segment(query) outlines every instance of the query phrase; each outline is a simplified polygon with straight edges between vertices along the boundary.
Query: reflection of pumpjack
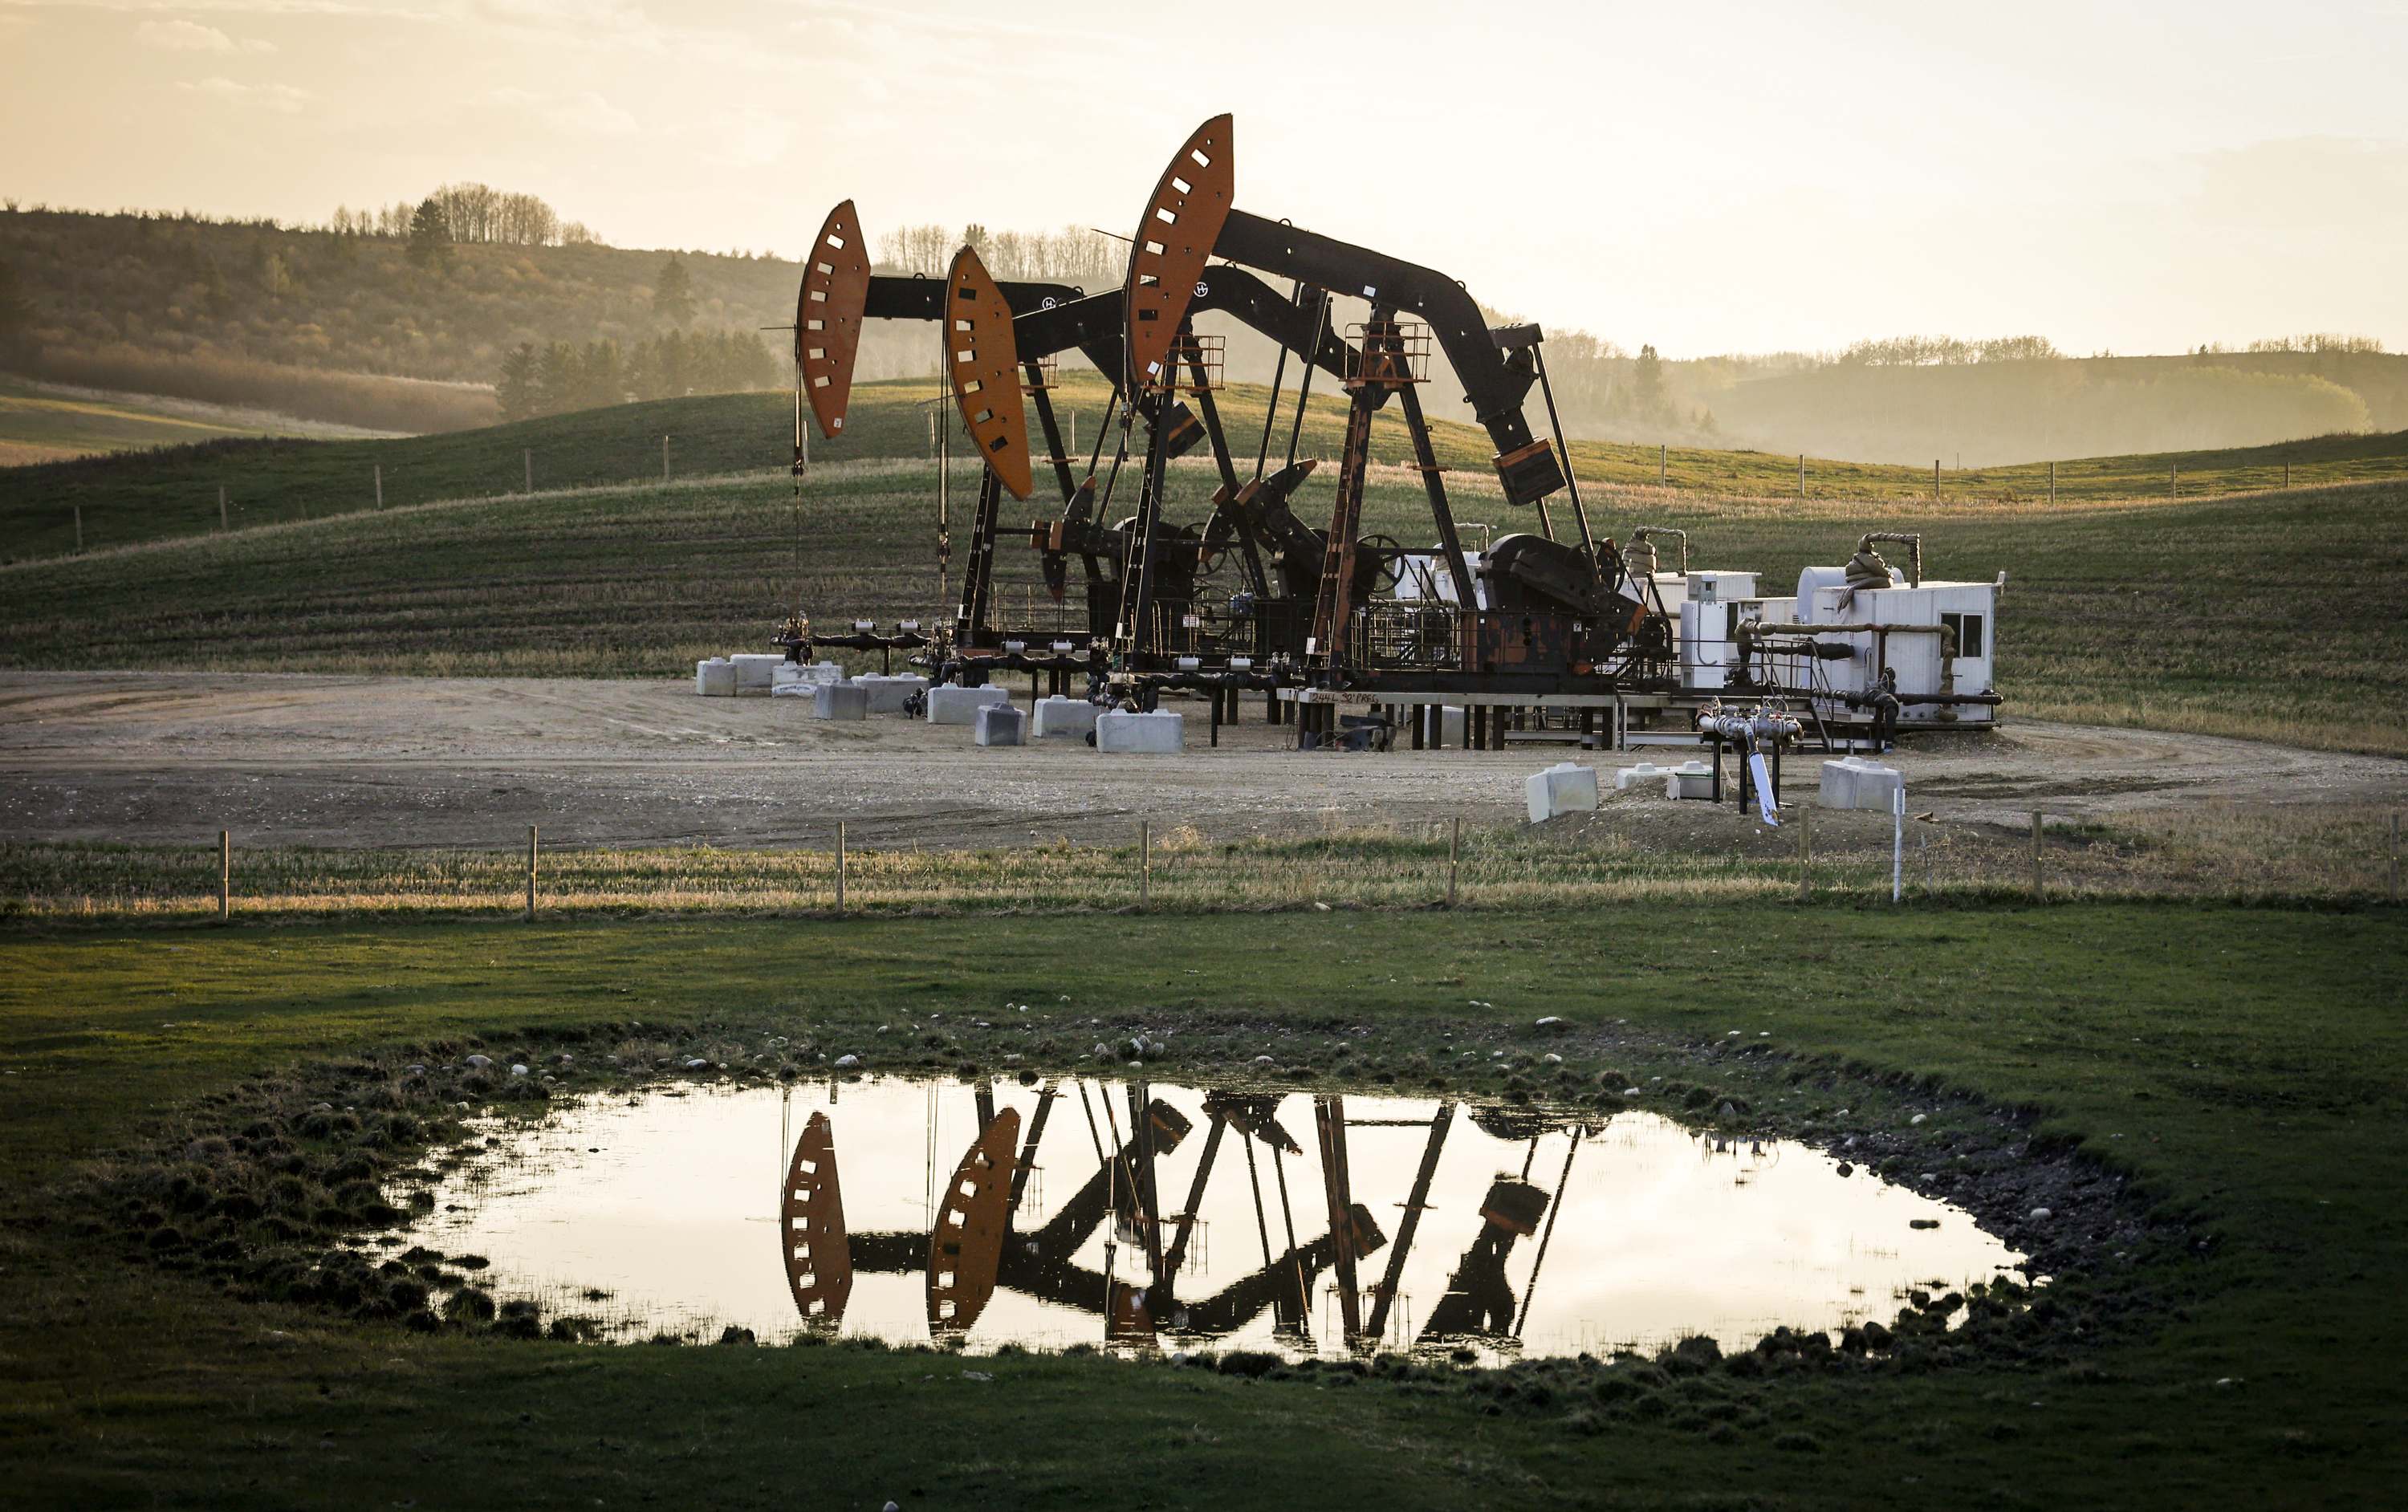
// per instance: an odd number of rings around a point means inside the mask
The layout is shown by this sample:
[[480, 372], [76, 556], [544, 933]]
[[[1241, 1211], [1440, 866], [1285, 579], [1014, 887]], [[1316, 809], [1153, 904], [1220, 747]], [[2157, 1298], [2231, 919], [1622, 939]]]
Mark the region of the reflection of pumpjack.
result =
[[[838, 1191], [832, 1137], [824, 1113], [815, 1113], [798, 1142], [789, 1175], [784, 1228], [790, 1287], [807, 1323], [831, 1329], [839, 1325], [854, 1272], [902, 1274], [926, 1268], [931, 1333], [959, 1333], [972, 1326], [997, 1287], [1102, 1316], [1111, 1341], [1151, 1342], [1163, 1323], [1183, 1334], [1211, 1337], [1232, 1333], [1268, 1308], [1283, 1334], [1303, 1335], [1312, 1287], [1336, 1262], [1346, 1272], [1386, 1242], [1368, 1210], [1351, 1201], [1334, 1207], [1352, 1244], [1340, 1246], [1334, 1234], [1297, 1244], [1280, 1155], [1300, 1149], [1273, 1117], [1279, 1098], [1211, 1094], [1205, 1103], [1212, 1122], [1184, 1212], [1162, 1219], [1154, 1193], [1154, 1160], [1177, 1148], [1193, 1127], [1182, 1114], [1158, 1099], [1146, 1104], [1140, 1128], [1099, 1162], [1099, 1168], [1048, 1223], [1025, 1236], [1010, 1231], [1058, 1084], [1040, 1092], [1026, 1148], [1014, 1156], [1017, 1110], [991, 1113], [991, 1094], [980, 1088], [984, 1126], [953, 1177], [931, 1234], [847, 1232]], [[1210, 1298], [1182, 1303], [1174, 1290], [1223, 1133], [1237, 1128], [1254, 1172], [1255, 1141], [1270, 1147], [1288, 1243], [1285, 1252], [1273, 1257], [1257, 1179], [1254, 1191], [1266, 1263]], [[1108, 1216], [1144, 1236], [1152, 1285], [1139, 1289], [1071, 1262]]]

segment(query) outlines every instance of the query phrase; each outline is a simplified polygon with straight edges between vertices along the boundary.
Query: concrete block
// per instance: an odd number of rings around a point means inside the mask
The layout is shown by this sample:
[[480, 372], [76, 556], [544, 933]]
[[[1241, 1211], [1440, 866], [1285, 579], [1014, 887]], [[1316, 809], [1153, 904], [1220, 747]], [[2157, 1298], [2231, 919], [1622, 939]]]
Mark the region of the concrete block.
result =
[[1615, 774], [1613, 787], [1618, 792], [1636, 786], [1660, 783], [1674, 768], [1658, 766], [1649, 763], [1642, 763], [1618, 769]]
[[1596, 769], [1570, 763], [1561, 763], [1530, 776], [1525, 784], [1530, 822], [1537, 824], [1567, 812], [1594, 811], [1598, 804], [1598, 787]]
[[982, 747], [1017, 747], [1025, 744], [1028, 718], [1022, 710], [1008, 703], [982, 706], [975, 712], [974, 743]]
[[1903, 791], [1903, 776], [1899, 770], [1858, 757], [1822, 763], [1819, 806], [1826, 808], [1891, 812], [1897, 794]]
[[1443, 749], [1459, 749], [1465, 739], [1466, 722], [1466, 709], [1458, 706], [1445, 706], [1441, 707], [1440, 743]]
[[866, 718], [868, 706], [868, 691], [853, 683], [838, 682], [813, 685], [813, 718], [823, 720], [859, 720]]
[[733, 663], [724, 658], [712, 658], [697, 662], [695, 678], [695, 692], [698, 695], [714, 696], [733, 696], [736, 692], [737, 668]]
[[869, 714], [900, 713], [910, 694], [928, 688], [928, 678], [915, 675], [896, 675], [866, 674], [853, 680], [867, 691]]
[[738, 653], [729, 658], [736, 671], [736, 692], [740, 695], [767, 695], [771, 690], [776, 668], [784, 663], [782, 655], [776, 653]]
[[1096, 728], [1097, 716], [1101, 711], [1098, 706], [1085, 700], [1054, 695], [1040, 700], [1036, 708], [1032, 738], [1063, 736], [1082, 737]]
[[1705, 762], [1694, 761], [1665, 770], [1666, 796], [1671, 799], [1710, 799], [1713, 795], [1713, 768]]
[[1096, 720], [1096, 749], [1106, 753], [1175, 753], [1183, 749], [1183, 715], [1167, 710], [1151, 713], [1103, 712]]
[[938, 725], [969, 725], [974, 722], [978, 709], [988, 705], [1010, 702], [1010, 692], [1001, 686], [992, 685], [971, 688], [955, 685], [942, 685], [927, 690], [926, 722]]

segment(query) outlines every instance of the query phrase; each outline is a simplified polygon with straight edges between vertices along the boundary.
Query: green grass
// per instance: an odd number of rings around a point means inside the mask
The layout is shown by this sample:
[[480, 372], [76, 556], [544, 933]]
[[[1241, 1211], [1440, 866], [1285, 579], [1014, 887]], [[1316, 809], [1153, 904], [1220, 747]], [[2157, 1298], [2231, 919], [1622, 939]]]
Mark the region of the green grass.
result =
[[[1401, 1506], [2386, 1506], [2407, 1464], [2400, 1310], [2408, 941], [2400, 915], [2101, 904], [1924, 918], [1864, 911], [1671, 903], [1517, 917], [1311, 914], [1283, 919], [1089, 919], [966, 933], [955, 920], [318, 927], [89, 933], [13, 940], [0, 998], [1, 1105], [0, 1493], [9, 1506], [621, 1505], [1285, 1505], [1334, 1491]], [[200, 1100], [308, 1058], [476, 1034], [504, 1044], [552, 1024], [722, 1022], [862, 1041], [882, 1016], [1068, 998], [1060, 1013], [1168, 1026], [1204, 1009], [1304, 1026], [1363, 1022], [1398, 1040], [1558, 1013], [1678, 1046], [1760, 1021], [1808, 1075], [1899, 1070], [2038, 1113], [2037, 1132], [2130, 1175], [2165, 1228], [2132, 1259], [2057, 1282], [2073, 1318], [2123, 1319], [2020, 1363], [2010, 1351], [1929, 1371], [1818, 1372], [1728, 1387], [1770, 1423], [1727, 1445], [1636, 1417], [1578, 1434], [1562, 1402], [1490, 1417], [1462, 1390], [1412, 1396], [1375, 1380], [1346, 1391], [1070, 1357], [995, 1361], [993, 1388], [974, 1391], [941, 1358], [848, 1350], [621, 1349], [409, 1334], [277, 1305], [238, 1303], [195, 1274], [161, 1269], [77, 1227], [78, 1173], [217, 1115]]]
[[[669, 435], [672, 478], [735, 473], [785, 474], [791, 460], [792, 396], [748, 392], [634, 404], [446, 435], [360, 441], [285, 441], [122, 454], [11, 470], [0, 496], [0, 557], [22, 561], [73, 550], [72, 507], [83, 506], [87, 547], [109, 547], [216, 532], [219, 487], [241, 527], [294, 521], [373, 508], [381, 467], [384, 507], [523, 492], [531, 470], [538, 492], [660, 478], [662, 436]], [[2171, 468], [2179, 465], [2186, 495], [2279, 488], [2288, 464], [2294, 486], [2408, 477], [2408, 435], [2329, 436], [2243, 450], [2092, 459], [2057, 464], [2060, 499], [2163, 498]], [[816, 463], [929, 455], [925, 403], [941, 392], [935, 378], [858, 386], [844, 437], [811, 443]], [[1669, 488], [1686, 493], [1784, 497], [1797, 493], [1796, 459], [1755, 451], [1673, 449], [1662, 468]], [[1928, 470], [1808, 458], [1807, 493], [1813, 498], [1931, 501]], [[1592, 487], [1655, 487], [1659, 474], [1656, 448], [1585, 441], [1573, 444], [1579, 478]], [[1943, 475], [1941, 503], [2046, 498], [2044, 464]], [[1486, 433], [1437, 414], [1435, 428], [1440, 464], [1484, 481], [1494, 478]], [[1054, 398], [1064, 411], [1078, 410], [1081, 470], [1109, 413], [1108, 392], [1094, 375], [1070, 374]], [[1237, 384], [1218, 396], [1234, 449], [1249, 457], [1260, 447], [1267, 387]], [[1342, 435], [1343, 406], [1323, 384], [1311, 407], [1300, 454], [1334, 458]], [[1392, 464], [1410, 462], [1410, 445], [1394, 405], [1374, 423], [1373, 457]], [[1047, 474], [1039, 467], [1039, 493], [1026, 507], [1043, 513]], [[1283, 418], [1276, 439], [1283, 457], [1288, 423]], [[1435, 412], [1444, 396], [1425, 396]]]

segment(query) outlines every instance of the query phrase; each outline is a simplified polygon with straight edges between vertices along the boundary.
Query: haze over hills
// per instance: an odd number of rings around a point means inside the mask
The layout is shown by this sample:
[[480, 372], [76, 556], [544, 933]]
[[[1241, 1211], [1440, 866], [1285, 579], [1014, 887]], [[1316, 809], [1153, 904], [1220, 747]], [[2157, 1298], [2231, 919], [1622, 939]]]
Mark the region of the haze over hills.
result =
[[[620, 400], [781, 386], [799, 264], [765, 254], [620, 249], [562, 236], [563, 222], [521, 217], [530, 230], [470, 223], [455, 205], [464, 238], [408, 227], [407, 215], [337, 216], [324, 227], [12, 207], [0, 215], [0, 369], [50, 381], [269, 408], [297, 417], [382, 430], [447, 431]], [[2408, 359], [2353, 337], [2314, 336], [2168, 356], [2061, 356], [2039, 337], [1979, 343], [1917, 338], [1862, 343], [1845, 352], [1669, 358], [1579, 331], [1551, 330], [1545, 354], [1569, 433], [1597, 441], [1737, 448], [1912, 465], [1981, 466], [2077, 457], [2263, 445], [2323, 434], [2408, 429]], [[880, 237], [881, 271], [936, 275], [964, 235], [980, 242], [995, 273], [1100, 289], [1116, 280], [1117, 242], [1070, 227], [1052, 234], [906, 225]], [[913, 322], [871, 322], [861, 346], [862, 380], [933, 375], [939, 361], [931, 332]], [[1268, 382], [1278, 349], [1222, 316], [1198, 324], [1226, 337], [1230, 379]], [[1442, 415], [1454, 392], [1440, 361], [1430, 390]], [[1331, 314], [1341, 325], [1364, 312], [1340, 299]]]

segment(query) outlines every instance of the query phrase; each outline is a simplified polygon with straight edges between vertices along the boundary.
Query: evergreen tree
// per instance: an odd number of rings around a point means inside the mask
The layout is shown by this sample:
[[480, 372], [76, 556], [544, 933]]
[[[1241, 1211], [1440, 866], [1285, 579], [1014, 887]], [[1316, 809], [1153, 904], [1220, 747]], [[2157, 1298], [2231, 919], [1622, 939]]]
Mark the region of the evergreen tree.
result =
[[446, 212], [437, 200], [431, 197], [420, 203], [410, 221], [407, 256], [411, 264], [420, 267], [438, 271], [449, 266], [452, 238]]
[[683, 263], [672, 253], [664, 264], [656, 280], [652, 302], [654, 316], [670, 320], [681, 327], [692, 320], [695, 310], [689, 276]]
[[1668, 409], [1660, 358], [1652, 345], [1643, 345], [1634, 365], [1633, 385], [1633, 409], [1639, 418], [1652, 420], [1667, 416]]
[[538, 354], [532, 343], [522, 343], [504, 355], [495, 390], [504, 421], [524, 420], [545, 411], [540, 408], [542, 396], [538, 384]]
[[0, 354], [15, 354], [29, 344], [36, 310], [23, 292], [20, 276], [12, 264], [0, 261]]

